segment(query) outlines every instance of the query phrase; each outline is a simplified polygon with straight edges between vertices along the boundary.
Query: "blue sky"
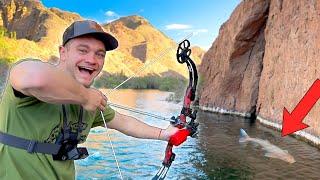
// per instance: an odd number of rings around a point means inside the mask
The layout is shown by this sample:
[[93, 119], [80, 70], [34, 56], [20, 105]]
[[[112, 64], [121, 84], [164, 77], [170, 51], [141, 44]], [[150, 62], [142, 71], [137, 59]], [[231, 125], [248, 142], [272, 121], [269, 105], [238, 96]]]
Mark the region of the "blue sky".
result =
[[155, 27], [177, 42], [192, 32], [195, 34], [190, 40], [193, 45], [197, 45], [205, 49], [208, 49], [218, 34], [220, 26], [228, 19], [232, 12], [241, 0], [125, 0], [78, 0], [74, 1], [58, 0], [42, 0], [42, 3], [47, 7], [56, 7], [63, 10], [79, 13], [84, 18], [96, 20], [101, 23], [106, 23], [123, 16], [135, 15], [139, 15], [147, 19]]

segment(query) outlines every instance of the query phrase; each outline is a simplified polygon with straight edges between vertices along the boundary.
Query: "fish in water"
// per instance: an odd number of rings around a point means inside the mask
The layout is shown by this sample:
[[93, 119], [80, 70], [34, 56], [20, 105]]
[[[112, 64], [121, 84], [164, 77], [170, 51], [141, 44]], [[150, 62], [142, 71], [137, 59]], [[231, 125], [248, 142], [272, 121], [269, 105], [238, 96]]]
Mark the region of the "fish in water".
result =
[[240, 129], [240, 136], [239, 143], [251, 142], [254, 143], [259, 144], [262, 148], [262, 149], [266, 151], [265, 156], [267, 157], [279, 159], [285, 161], [289, 163], [294, 163], [295, 161], [294, 157], [293, 156], [289, 154], [287, 150], [283, 150], [280, 148], [270, 143], [269, 141], [260, 139], [258, 138], [252, 138], [242, 129]]

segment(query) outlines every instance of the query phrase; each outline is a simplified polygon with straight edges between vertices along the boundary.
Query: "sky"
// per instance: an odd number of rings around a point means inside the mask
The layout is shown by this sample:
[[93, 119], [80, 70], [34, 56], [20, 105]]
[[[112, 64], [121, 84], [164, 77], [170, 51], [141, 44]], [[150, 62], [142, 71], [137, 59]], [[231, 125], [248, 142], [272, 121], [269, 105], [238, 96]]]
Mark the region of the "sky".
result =
[[148, 20], [152, 25], [177, 42], [181, 41], [193, 31], [193, 35], [190, 39], [191, 44], [199, 46], [205, 50], [210, 48], [214, 40], [218, 35], [220, 26], [228, 19], [235, 8], [242, 0], [112, 0], [78, 0], [74, 1], [58, 0], [42, 0], [42, 3], [47, 7], [55, 7], [66, 11], [75, 12], [81, 15], [83, 18], [95, 20], [102, 24], [110, 22], [124, 16], [139, 15]]

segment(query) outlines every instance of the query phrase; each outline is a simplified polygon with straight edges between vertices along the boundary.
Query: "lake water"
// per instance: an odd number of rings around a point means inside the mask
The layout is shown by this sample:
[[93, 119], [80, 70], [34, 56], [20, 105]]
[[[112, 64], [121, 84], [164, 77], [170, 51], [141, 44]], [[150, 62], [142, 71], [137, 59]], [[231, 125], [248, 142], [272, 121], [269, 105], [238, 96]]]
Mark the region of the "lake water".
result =
[[[281, 137], [280, 132], [273, 131], [258, 124], [250, 124], [248, 120], [239, 117], [199, 112], [197, 120], [200, 122], [198, 138], [190, 138], [182, 145], [173, 149], [176, 154], [176, 159], [173, 163], [167, 175], [167, 179], [320, 179], [320, 152], [319, 150], [291, 137]], [[166, 142], [154, 140], [145, 140], [133, 138], [112, 130], [108, 130], [112, 140], [123, 175], [125, 179], [151, 179], [156, 173], [161, 166], [166, 145]], [[85, 145], [88, 147], [90, 155], [87, 159], [76, 161], [77, 179], [119, 179], [119, 175], [105, 129], [103, 128], [94, 128], [91, 132]], [[139, 91], [133, 90], [119, 90], [110, 97], [112, 102], [136, 108], [167, 117], [179, 114], [182, 105], [168, 102], [164, 100], [170, 93], [152, 90]], [[289, 151], [294, 157], [297, 162], [292, 164], [276, 159], [271, 159], [264, 156], [264, 153], [259, 146], [250, 145], [244, 146], [238, 143], [240, 128], [244, 128], [251, 137], [256, 137], [269, 140], [271, 143]], [[135, 117], [149, 124], [163, 128], [167, 127], [169, 123], [156, 119], [120, 110], [118, 111]]]

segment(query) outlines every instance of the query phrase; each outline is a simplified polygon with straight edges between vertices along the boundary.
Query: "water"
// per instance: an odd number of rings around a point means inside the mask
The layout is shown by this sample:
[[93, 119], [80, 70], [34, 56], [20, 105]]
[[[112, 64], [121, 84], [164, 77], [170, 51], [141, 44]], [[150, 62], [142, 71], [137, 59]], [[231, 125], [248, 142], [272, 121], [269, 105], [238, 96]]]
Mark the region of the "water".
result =
[[[197, 139], [189, 138], [187, 142], [173, 150], [176, 154], [176, 159], [173, 163], [167, 175], [167, 179], [304, 179], [320, 179], [320, 173], [318, 170], [320, 166], [320, 152], [319, 150], [293, 138], [289, 137], [282, 138], [279, 132], [273, 131], [258, 124], [250, 125], [249, 121], [238, 117], [198, 112], [198, 121], [200, 122], [199, 131], [199, 135]], [[144, 140], [133, 138], [112, 130], [108, 130], [111, 136], [124, 178], [127, 179], [151, 179], [156, 173], [161, 166], [166, 145], [166, 142], [154, 140]], [[112, 152], [106, 135], [106, 131], [102, 128], [94, 128], [91, 132], [85, 145], [88, 147], [90, 155], [87, 159], [76, 162], [77, 179], [119, 179], [118, 173]], [[120, 90], [111, 97], [112, 102], [137, 108], [167, 117], [179, 114], [182, 105], [166, 102], [165, 98], [170, 94], [165, 92], [147, 90], [147, 91]], [[292, 164], [276, 159], [272, 159], [265, 157], [263, 152], [260, 147], [252, 145], [243, 146], [238, 143], [240, 128], [244, 128], [250, 136], [269, 140], [271, 143], [289, 151], [289, 153], [295, 157], [296, 163]], [[168, 122], [161, 121], [156, 119], [119, 110], [121, 112], [135, 117], [149, 124], [164, 128], [168, 126]]]

